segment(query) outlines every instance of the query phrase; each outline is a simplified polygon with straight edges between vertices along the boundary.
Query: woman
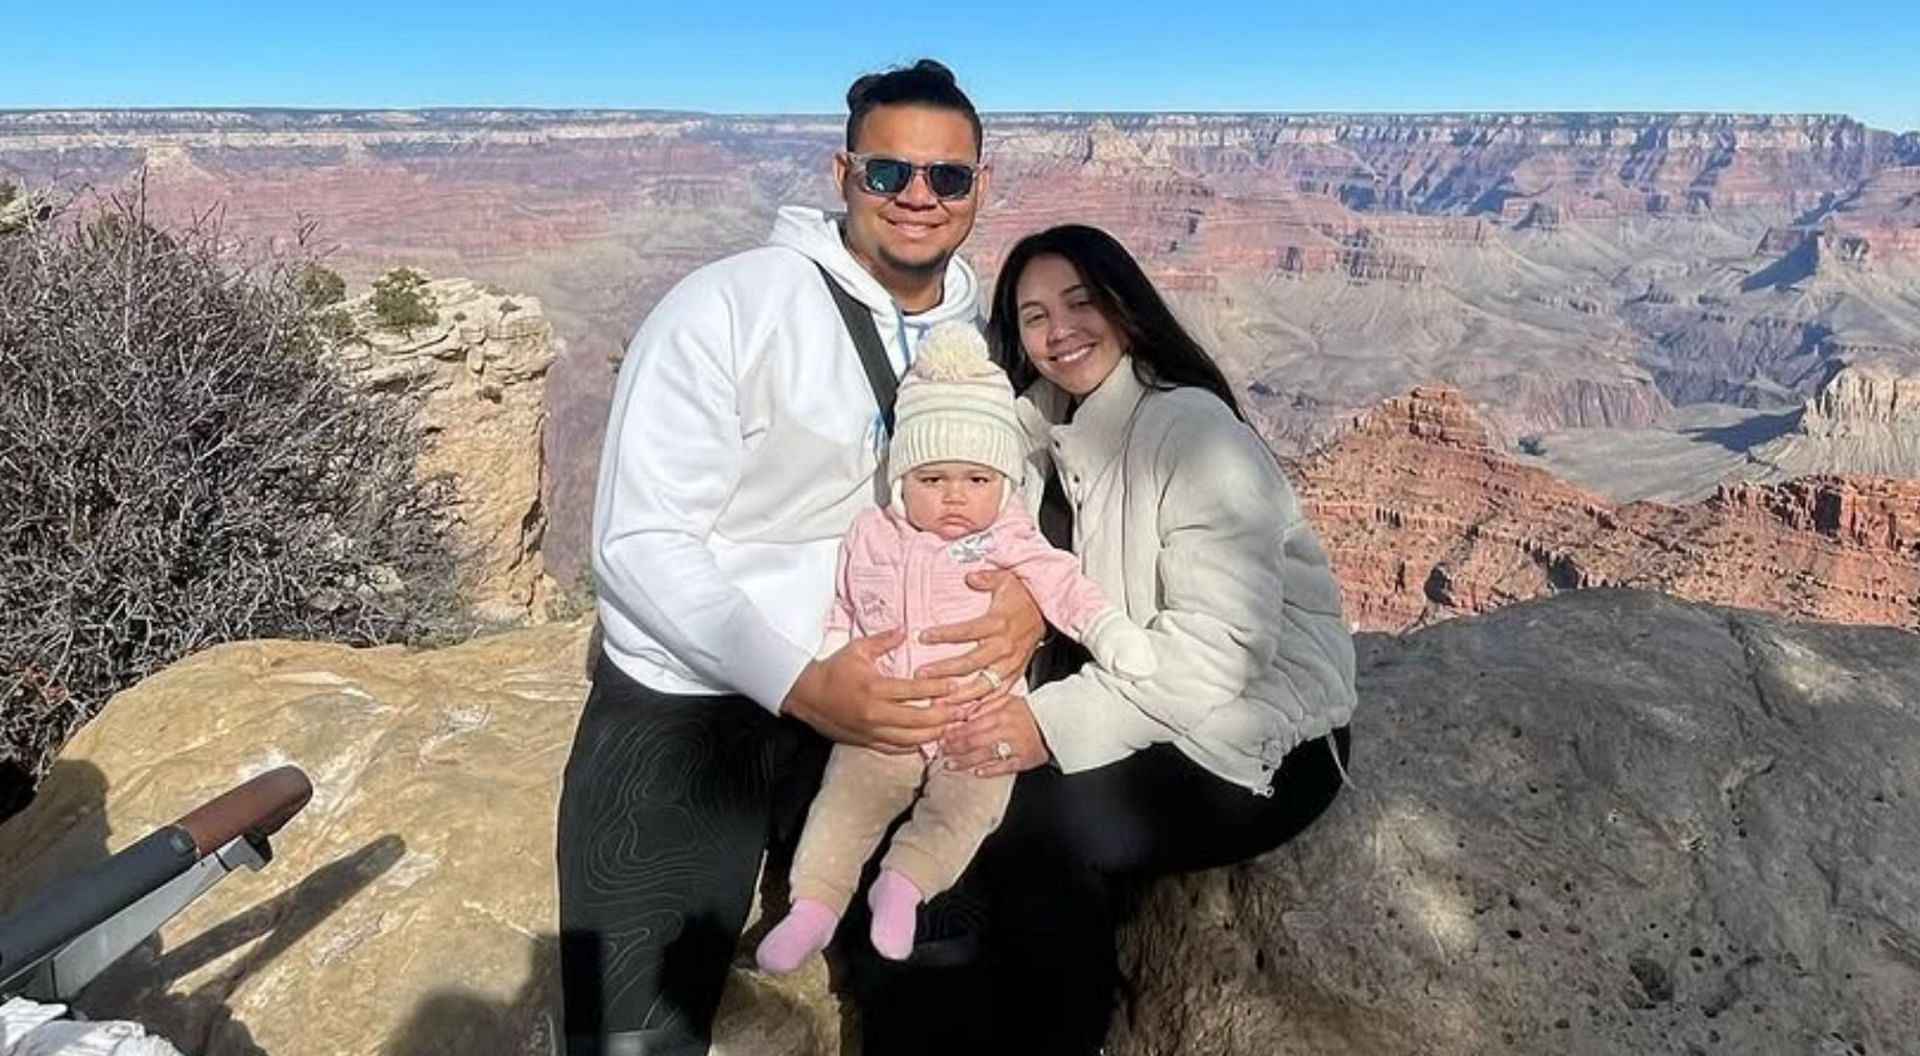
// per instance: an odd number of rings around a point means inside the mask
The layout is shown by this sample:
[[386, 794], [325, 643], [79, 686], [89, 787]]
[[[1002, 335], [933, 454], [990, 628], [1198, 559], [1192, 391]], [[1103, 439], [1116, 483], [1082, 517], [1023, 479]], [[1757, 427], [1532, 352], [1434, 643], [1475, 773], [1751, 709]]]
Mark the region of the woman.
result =
[[1045, 479], [1054, 512], [1071, 514], [1071, 546], [1089, 574], [1152, 638], [1159, 669], [1149, 680], [1128, 681], [1091, 666], [971, 719], [944, 741], [953, 763], [981, 773], [1023, 772], [983, 879], [993, 904], [1000, 1016], [1005, 1037], [1051, 1056], [1097, 1052], [1106, 1032], [1117, 986], [1114, 897], [1131, 879], [1220, 866], [1270, 851], [1299, 832], [1325, 809], [1340, 786], [1354, 704], [1354, 656], [1329, 564], [1277, 462], [1243, 417], [1224, 377], [1117, 240], [1096, 229], [1071, 224], [1030, 236], [1014, 246], [997, 278], [989, 340], [1022, 397], [1036, 479]]

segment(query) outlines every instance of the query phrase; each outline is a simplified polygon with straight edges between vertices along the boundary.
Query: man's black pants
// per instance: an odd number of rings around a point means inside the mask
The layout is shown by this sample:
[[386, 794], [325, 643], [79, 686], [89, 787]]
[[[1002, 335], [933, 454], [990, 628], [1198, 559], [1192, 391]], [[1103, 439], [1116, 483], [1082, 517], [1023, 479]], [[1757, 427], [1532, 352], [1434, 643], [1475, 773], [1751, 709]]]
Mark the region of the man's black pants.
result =
[[714, 1015], [749, 911], [764, 850], [795, 840], [827, 759], [828, 742], [795, 720], [778, 718], [743, 696], [670, 696], [644, 687], [601, 657], [565, 772], [559, 811], [557, 853], [565, 1026], [568, 1056], [705, 1056]]

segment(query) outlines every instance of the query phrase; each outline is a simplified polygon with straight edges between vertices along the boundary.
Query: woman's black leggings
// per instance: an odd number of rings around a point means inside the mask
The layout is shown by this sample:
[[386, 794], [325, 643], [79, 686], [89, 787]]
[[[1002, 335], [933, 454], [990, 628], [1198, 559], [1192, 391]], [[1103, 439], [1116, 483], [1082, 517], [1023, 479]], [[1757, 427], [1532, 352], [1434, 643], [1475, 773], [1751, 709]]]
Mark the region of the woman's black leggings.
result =
[[[900, 971], [865, 988], [867, 1056], [972, 1051], [1079, 1056], [1098, 1052], [1107, 1032], [1119, 985], [1116, 933], [1134, 885], [1149, 876], [1217, 867], [1255, 857], [1289, 841], [1325, 811], [1339, 789], [1350, 743], [1347, 729], [1296, 746], [1275, 774], [1272, 796], [1260, 796], [1213, 775], [1169, 745], [1159, 745], [1102, 768], [1068, 775], [1046, 766], [1021, 774], [1003, 827], [991, 837], [953, 897], [983, 899], [990, 907], [986, 958], [962, 969]], [[954, 1014], [958, 994], [978, 1009], [977, 1014]]]

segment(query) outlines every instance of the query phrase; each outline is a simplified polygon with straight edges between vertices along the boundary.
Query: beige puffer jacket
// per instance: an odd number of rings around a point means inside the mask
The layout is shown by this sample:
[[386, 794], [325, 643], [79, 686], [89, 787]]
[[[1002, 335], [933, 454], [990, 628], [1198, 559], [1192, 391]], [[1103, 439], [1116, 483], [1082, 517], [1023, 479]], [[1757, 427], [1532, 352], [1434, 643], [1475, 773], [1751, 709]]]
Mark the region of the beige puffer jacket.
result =
[[1032, 692], [1031, 707], [1057, 763], [1066, 773], [1100, 767], [1156, 742], [1171, 742], [1189, 758], [1221, 777], [1261, 792], [1290, 748], [1348, 723], [1356, 706], [1354, 650], [1328, 560], [1279, 465], [1256, 433], [1210, 393], [1193, 387], [1162, 392], [1144, 387], [1125, 359], [1064, 425], [1067, 394], [1042, 379], [1021, 397], [1021, 419], [1032, 444], [1026, 499], [1035, 508], [1046, 473], [1055, 466], [1075, 514], [1074, 548], [1089, 575], [1150, 635], [1159, 667], [1151, 679], [1127, 681], [1093, 667]]

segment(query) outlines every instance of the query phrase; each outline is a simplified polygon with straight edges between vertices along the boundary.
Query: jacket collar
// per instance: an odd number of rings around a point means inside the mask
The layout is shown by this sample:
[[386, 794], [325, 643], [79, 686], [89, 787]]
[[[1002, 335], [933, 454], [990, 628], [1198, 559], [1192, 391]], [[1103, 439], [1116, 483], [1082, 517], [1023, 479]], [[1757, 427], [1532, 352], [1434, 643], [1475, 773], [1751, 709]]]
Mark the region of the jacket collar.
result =
[[1083, 400], [1071, 423], [1064, 421], [1070, 400], [1066, 392], [1044, 378], [1029, 388], [1027, 396], [1049, 427], [1050, 445], [1054, 459], [1081, 470], [1098, 470], [1120, 454], [1137, 407], [1150, 391], [1136, 376], [1130, 359], [1123, 358], [1101, 385]]

